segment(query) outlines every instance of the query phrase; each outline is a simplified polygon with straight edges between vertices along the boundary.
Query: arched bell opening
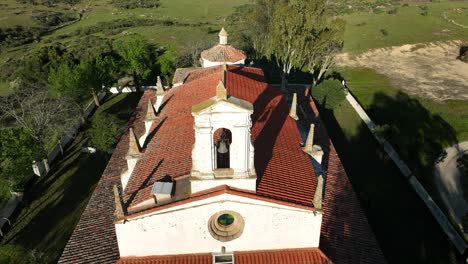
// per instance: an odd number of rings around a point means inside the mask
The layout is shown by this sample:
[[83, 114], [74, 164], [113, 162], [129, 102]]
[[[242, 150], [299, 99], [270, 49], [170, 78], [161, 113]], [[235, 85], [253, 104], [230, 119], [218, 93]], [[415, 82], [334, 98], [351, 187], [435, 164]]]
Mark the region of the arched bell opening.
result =
[[213, 140], [215, 147], [215, 157], [216, 155], [215, 164], [215, 169], [231, 168], [230, 167], [230, 146], [232, 142], [232, 134], [230, 130], [225, 128], [218, 128], [213, 135]]

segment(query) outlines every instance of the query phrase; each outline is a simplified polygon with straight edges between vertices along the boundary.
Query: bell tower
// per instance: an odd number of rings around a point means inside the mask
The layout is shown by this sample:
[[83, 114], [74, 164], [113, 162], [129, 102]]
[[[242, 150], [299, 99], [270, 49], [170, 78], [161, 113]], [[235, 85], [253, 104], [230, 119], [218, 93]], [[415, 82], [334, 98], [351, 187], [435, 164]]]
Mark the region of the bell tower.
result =
[[253, 112], [253, 105], [246, 101], [227, 95], [225, 85], [221, 80], [217, 87], [217, 92], [216, 96], [209, 99], [196, 105], [192, 106], [192, 114], [194, 117], [195, 143], [192, 149], [192, 161], [191, 180], [192, 193], [217, 186], [226, 184], [234, 187], [252, 190], [256, 190], [256, 175], [254, 165], [254, 149], [251, 140], [251, 135], [250, 130], [252, 125], [250, 116]]

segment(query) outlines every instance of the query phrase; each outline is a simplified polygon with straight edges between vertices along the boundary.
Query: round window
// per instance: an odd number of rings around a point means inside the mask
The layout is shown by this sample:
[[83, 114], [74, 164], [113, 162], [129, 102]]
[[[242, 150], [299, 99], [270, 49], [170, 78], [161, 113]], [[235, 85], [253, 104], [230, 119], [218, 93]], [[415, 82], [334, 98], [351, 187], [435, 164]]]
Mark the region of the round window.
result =
[[219, 216], [217, 220], [219, 224], [224, 226], [228, 226], [234, 223], [234, 219], [235, 219], [233, 215], [231, 214], [225, 213], [227, 214], [221, 214], [223, 215]]
[[223, 242], [230, 241], [237, 238], [241, 236], [244, 228], [244, 220], [242, 216], [238, 213], [233, 211], [227, 210], [223, 210], [211, 216], [208, 221], [208, 229], [210, 233], [215, 239]]

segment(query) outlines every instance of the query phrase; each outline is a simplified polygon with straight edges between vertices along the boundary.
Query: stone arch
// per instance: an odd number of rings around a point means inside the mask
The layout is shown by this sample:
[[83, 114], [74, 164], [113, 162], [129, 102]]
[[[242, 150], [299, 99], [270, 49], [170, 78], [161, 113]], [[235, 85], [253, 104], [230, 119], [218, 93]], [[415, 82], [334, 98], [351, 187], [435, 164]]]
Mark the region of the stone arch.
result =
[[215, 161], [215, 169], [223, 169], [230, 168], [230, 158], [231, 154], [230, 147], [232, 143], [232, 133], [230, 129], [224, 128], [219, 128], [214, 131], [213, 136], [214, 151]]

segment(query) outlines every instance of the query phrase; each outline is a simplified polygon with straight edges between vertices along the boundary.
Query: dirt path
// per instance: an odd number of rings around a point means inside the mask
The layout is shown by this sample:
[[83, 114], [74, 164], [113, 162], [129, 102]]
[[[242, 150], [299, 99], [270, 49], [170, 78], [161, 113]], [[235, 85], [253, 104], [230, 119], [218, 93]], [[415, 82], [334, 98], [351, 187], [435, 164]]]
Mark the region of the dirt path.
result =
[[435, 166], [435, 180], [437, 188], [444, 203], [456, 220], [460, 223], [462, 218], [468, 211], [468, 201], [464, 198], [464, 194], [461, 185], [461, 178], [462, 176], [460, 171], [457, 167], [457, 159], [465, 153], [468, 153], [468, 140], [446, 149], [447, 157]]
[[459, 48], [463, 41], [449, 41], [447, 42], [439, 42], [398, 46], [371, 50], [355, 57], [345, 53], [338, 56], [338, 65], [357, 67], [366, 67], [374, 70], [389, 77], [392, 83], [409, 94], [426, 97], [436, 100], [440, 100], [457, 99], [468, 100], [468, 64], [456, 59], [459, 53]]

